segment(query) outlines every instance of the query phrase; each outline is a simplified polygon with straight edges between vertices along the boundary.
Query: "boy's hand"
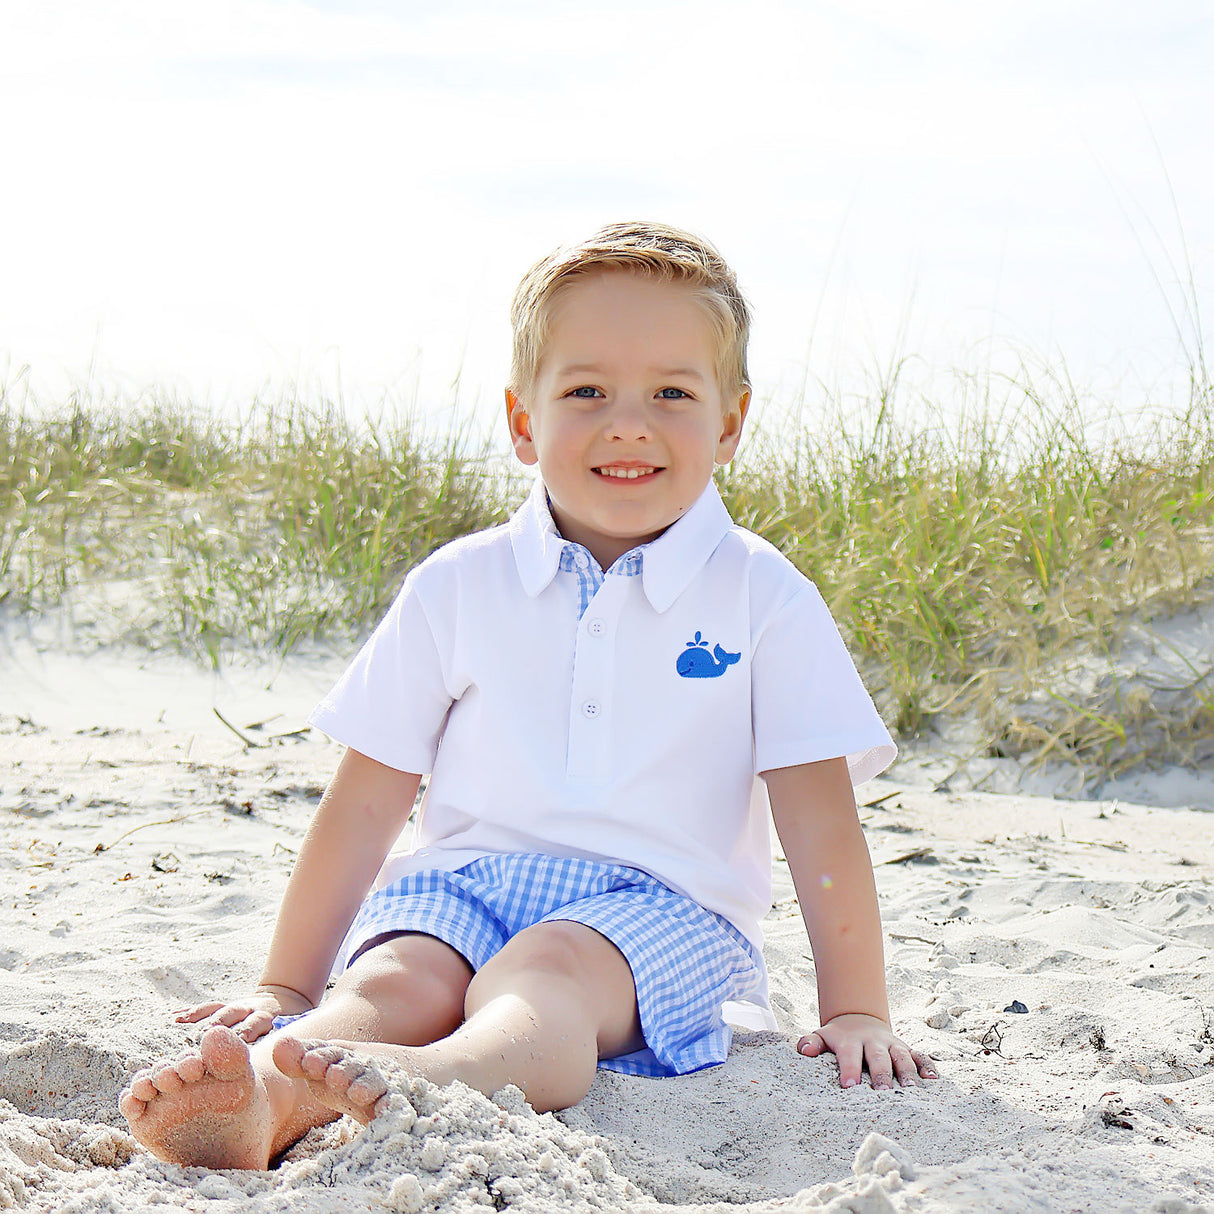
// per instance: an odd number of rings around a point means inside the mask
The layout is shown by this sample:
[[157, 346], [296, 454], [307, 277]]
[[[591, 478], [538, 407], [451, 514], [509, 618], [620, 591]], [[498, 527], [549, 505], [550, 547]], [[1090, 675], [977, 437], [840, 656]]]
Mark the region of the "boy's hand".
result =
[[878, 1017], [856, 1013], [846, 1013], [834, 1017], [816, 1031], [801, 1038], [797, 1044], [798, 1053], [814, 1058], [825, 1052], [833, 1052], [838, 1060], [841, 1086], [847, 1088], [860, 1084], [863, 1069], [867, 1069], [873, 1089], [892, 1089], [895, 1075], [901, 1086], [916, 1086], [921, 1078], [938, 1078], [934, 1063], [928, 1055], [912, 1050], [894, 1034], [890, 1026]]
[[206, 1026], [223, 1025], [231, 1028], [247, 1042], [252, 1042], [269, 1032], [276, 1016], [297, 1014], [311, 1010], [313, 1005], [303, 996], [289, 988], [273, 986], [263, 986], [247, 999], [228, 1001], [210, 1001], [172, 1013], [176, 1022], [182, 1024], [205, 1022]]

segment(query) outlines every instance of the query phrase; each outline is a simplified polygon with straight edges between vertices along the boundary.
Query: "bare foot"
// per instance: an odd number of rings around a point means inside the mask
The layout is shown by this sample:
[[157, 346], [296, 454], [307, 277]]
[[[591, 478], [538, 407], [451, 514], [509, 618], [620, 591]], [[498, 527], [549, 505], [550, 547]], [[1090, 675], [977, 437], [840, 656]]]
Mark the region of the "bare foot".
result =
[[356, 1051], [348, 1046], [327, 1041], [299, 1039], [281, 1035], [274, 1044], [272, 1057], [276, 1067], [288, 1078], [305, 1081], [313, 1098], [336, 1112], [349, 1115], [363, 1124], [369, 1123], [383, 1108], [389, 1088], [383, 1075], [368, 1055], [371, 1050], [400, 1061], [406, 1053], [405, 1048], [379, 1043]]
[[204, 1032], [198, 1050], [184, 1053], [177, 1060], [138, 1072], [119, 1098], [119, 1108], [130, 1124], [132, 1134], [157, 1157], [170, 1163], [217, 1168], [266, 1168], [270, 1159], [273, 1131], [267, 1089], [255, 1073], [246, 1043], [227, 1027], [215, 1026]]

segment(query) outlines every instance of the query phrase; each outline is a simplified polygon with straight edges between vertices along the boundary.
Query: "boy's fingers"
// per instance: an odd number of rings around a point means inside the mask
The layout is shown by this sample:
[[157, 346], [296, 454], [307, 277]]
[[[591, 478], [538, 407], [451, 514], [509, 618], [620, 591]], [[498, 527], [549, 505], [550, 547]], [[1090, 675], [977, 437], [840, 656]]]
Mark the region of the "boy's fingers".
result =
[[233, 1029], [251, 1015], [254, 1009], [244, 1006], [233, 1006], [229, 1005], [222, 1007], [210, 1017], [210, 1025], [222, 1025]]
[[930, 1056], [916, 1051], [912, 1051], [911, 1056], [920, 1075], [925, 1078], [934, 1079], [938, 1077], [938, 1072], [934, 1062]]
[[864, 1057], [869, 1073], [872, 1088], [878, 1090], [890, 1090], [893, 1086], [893, 1068], [890, 1051], [878, 1043], [868, 1043], [864, 1048]]
[[893, 1065], [894, 1074], [901, 1086], [917, 1086], [919, 1077], [918, 1066], [910, 1050], [904, 1047], [898, 1046], [891, 1049], [890, 1055]]
[[829, 1049], [818, 1033], [811, 1033], [801, 1038], [797, 1044], [797, 1049], [800, 1054], [809, 1057], [815, 1057]]
[[263, 1012], [255, 1012], [248, 1016], [238, 1030], [243, 1039], [248, 1042], [256, 1040], [270, 1031], [273, 1026], [273, 1017]]
[[189, 1008], [179, 1009], [172, 1014], [178, 1023], [193, 1023], [210, 1015], [225, 1005], [217, 1001], [213, 1001]]
[[862, 1047], [858, 1042], [848, 1041], [835, 1050], [840, 1070], [840, 1085], [845, 1088], [857, 1086], [861, 1082], [863, 1055]]

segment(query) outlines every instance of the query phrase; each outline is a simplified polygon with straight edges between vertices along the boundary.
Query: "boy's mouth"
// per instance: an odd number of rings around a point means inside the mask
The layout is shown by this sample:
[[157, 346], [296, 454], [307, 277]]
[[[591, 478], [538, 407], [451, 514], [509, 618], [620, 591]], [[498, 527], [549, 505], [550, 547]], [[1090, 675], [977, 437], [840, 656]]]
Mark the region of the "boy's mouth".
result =
[[627, 466], [613, 465], [599, 466], [591, 470], [597, 474], [611, 479], [634, 480], [662, 471], [660, 467], [649, 465], [631, 465]]

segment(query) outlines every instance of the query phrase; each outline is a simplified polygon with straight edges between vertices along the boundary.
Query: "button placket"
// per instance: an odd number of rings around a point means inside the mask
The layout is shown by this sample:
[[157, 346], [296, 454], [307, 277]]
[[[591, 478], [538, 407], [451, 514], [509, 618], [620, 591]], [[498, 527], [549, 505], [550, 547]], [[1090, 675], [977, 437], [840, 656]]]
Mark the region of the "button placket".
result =
[[615, 676], [615, 653], [611, 640], [617, 618], [628, 591], [622, 578], [608, 577], [598, 589], [587, 608], [583, 626], [576, 631], [569, 722], [569, 748], [567, 760], [567, 776], [579, 779], [602, 778], [609, 769], [611, 699]]

